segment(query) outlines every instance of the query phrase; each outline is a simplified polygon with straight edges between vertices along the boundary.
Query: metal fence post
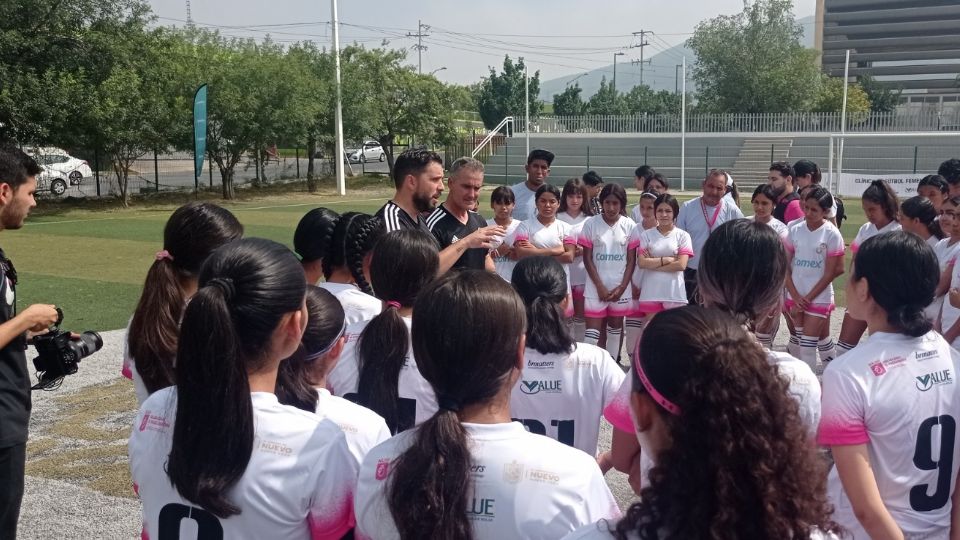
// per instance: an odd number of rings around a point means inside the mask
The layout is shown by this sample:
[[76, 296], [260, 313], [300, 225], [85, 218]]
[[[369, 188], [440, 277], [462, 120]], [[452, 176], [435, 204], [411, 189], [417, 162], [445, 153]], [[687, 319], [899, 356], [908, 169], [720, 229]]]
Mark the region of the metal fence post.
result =
[[590, 169], [590, 147], [589, 144], [586, 148], [586, 167], [589, 171]]
[[509, 181], [509, 172], [508, 174], [509, 166], [509, 142], [505, 140], [503, 145], [505, 157], [504, 180], [504, 184], [507, 185]]
[[299, 153], [299, 146], [298, 144], [295, 148], [295, 152], [296, 168], [297, 179], [300, 179], [300, 174]]
[[775, 143], [772, 143], [771, 145], [770, 158], [770, 162], [771, 164], [774, 163], [774, 151]]
[[97, 197], [101, 197], [100, 174], [99, 149], [94, 150], [95, 171], [96, 185], [96, 189]]
[[644, 159], [643, 163], [645, 166], [648, 162], [648, 146], [645, 146], [644, 149]]
[[212, 188], [213, 186], [213, 175], [212, 171], [213, 163], [212, 154], [211, 152], [208, 156], [208, 167], [209, 187]]
[[709, 174], [709, 161], [710, 151], [709, 146], [706, 146], [705, 158], [705, 162], [704, 166], [705, 174]]
[[916, 144], [914, 148], [913, 165], [913, 172], [915, 175], [917, 171], [918, 155], [918, 147]]
[[154, 162], [155, 184], [155, 190], [159, 193], [159, 184], [158, 161], [158, 153], [156, 149], [154, 151]]

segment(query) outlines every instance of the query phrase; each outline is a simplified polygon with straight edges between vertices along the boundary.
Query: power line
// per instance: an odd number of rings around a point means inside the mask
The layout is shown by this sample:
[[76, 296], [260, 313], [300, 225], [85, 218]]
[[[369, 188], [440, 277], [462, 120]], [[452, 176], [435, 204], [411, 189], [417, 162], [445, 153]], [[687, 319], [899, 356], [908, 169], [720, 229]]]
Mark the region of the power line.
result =
[[422, 38], [430, 35], [423, 32], [430, 29], [429, 25], [425, 25], [418, 19], [418, 29], [416, 35], [408, 32], [405, 37], [415, 37], [418, 39], [418, 43], [412, 47], [418, 51], [418, 73], [422, 75], [422, 52], [428, 48], [422, 44]]

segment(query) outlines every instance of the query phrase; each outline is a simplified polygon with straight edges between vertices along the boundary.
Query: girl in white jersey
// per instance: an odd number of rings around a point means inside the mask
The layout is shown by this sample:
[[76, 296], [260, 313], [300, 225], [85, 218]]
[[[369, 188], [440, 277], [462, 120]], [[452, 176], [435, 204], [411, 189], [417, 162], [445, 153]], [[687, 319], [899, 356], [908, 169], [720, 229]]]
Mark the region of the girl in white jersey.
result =
[[834, 462], [828, 481], [835, 519], [857, 540], [871, 538], [910, 538], [943, 539], [955, 537], [960, 518], [952, 503], [960, 460], [956, 421], [960, 398], [956, 377], [960, 357], [932, 327], [922, 311], [932, 300], [939, 274], [935, 253], [921, 239], [904, 231], [874, 236], [860, 245], [846, 289], [847, 308], [849, 315], [867, 323], [871, 335], [847, 354], [834, 360], [824, 373], [822, 412], [818, 443], [831, 448]]
[[918, 183], [917, 190], [917, 194], [930, 200], [939, 214], [941, 211], [942, 205], [949, 197], [949, 185], [943, 177], [939, 175], [927, 175]]
[[497, 273], [505, 280], [510, 282], [513, 269], [516, 263], [516, 255], [514, 245], [516, 231], [521, 221], [513, 218], [512, 215], [516, 202], [515, 196], [511, 188], [507, 186], [498, 186], [491, 194], [491, 205], [495, 216], [487, 221], [488, 226], [499, 225], [505, 229], [505, 235], [498, 242], [493, 242], [492, 255]]
[[369, 320], [381, 312], [381, 303], [374, 295], [368, 279], [370, 255], [377, 240], [386, 233], [382, 219], [358, 212], [349, 212], [342, 215], [338, 221], [333, 233], [329, 256], [321, 260], [325, 281], [318, 285], [336, 296], [343, 306], [348, 325]]
[[476, 270], [447, 273], [429, 285], [416, 301], [412, 340], [421, 371], [439, 396], [440, 410], [423, 424], [392, 438], [371, 451], [362, 464], [355, 501], [358, 537], [382, 540], [416, 538], [498, 540], [510, 538], [556, 539], [593, 520], [619, 516], [618, 508], [592, 456], [541, 435], [530, 433], [520, 423], [511, 421], [510, 396], [523, 371], [526, 322], [523, 303], [514, 291], [497, 276]]
[[326, 208], [315, 208], [303, 215], [296, 228], [293, 240], [294, 251], [300, 258], [308, 284], [315, 285], [323, 278], [322, 260], [330, 255], [334, 231], [340, 217], [338, 213]]
[[[590, 200], [589, 189], [581, 178], [571, 178], [565, 184], [562, 191], [557, 218], [571, 226], [571, 236], [578, 242], [585, 221], [594, 214], [591, 205], [584, 202]], [[580, 342], [584, 341], [585, 331], [584, 292], [586, 283], [588, 278], [583, 257], [583, 247], [578, 243], [575, 248], [575, 257], [569, 268], [570, 282], [574, 315], [569, 319], [575, 339]]]
[[[899, 205], [896, 195], [887, 183], [882, 180], [875, 180], [867, 187], [862, 196], [862, 205], [867, 222], [862, 225], [850, 246], [851, 250], [855, 257], [860, 245], [868, 239], [876, 235], [902, 229], [898, 221]], [[867, 327], [865, 322], [856, 320], [845, 313], [836, 347], [837, 357], [853, 348], [859, 342]], [[851, 260], [851, 272], [853, 262]]]
[[902, 202], [900, 208], [900, 223], [903, 230], [913, 233], [919, 236], [933, 248], [944, 236], [938, 221], [938, 213], [930, 199], [920, 196], [916, 196]]
[[824, 217], [834, 201], [825, 188], [817, 186], [806, 189], [802, 202], [805, 218], [789, 225], [785, 245], [790, 255], [791, 263], [786, 282], [785, 312], [793, 319], [793, 326], [800, 339], [800, 358], [813, 369], [817, 369], [818, 342], [824, 325], [828, 323], [828, 317], [835, 308], [832, 281], [843, 273], [844, 242], [840, 231]]
[[671, 194], [660, 194], [654, 202], [655, 212], [658, 224], [655, 228], [644, 231], [635, 228], [628, 247], [637, 252], [637, 265], [645, 271], [640, 286], [640, 293], [636, 311], [645, 315], [648, 322], [654, 314], [664, 310], [679, 307], [687, 303], [683, 277], [683, 272], [690, 257], [694, 256], [690, 235], [675, 226], [679, 206], [677, 200]]
[[[769, 184], [761, 184], [754, 191], [751, 198], [751, 203], [755, 214], [747, 218], [770, 227], [781, 239], [785, 240], [788, 232], [787, 226], [772, 215], [777, 199], [775, 191]], [[765, 348], [769, 349], [773, 348], [773, 340], [778, 331], [780, 320], [780, 314], [765, 316], [765, 317], [757, 322], [755, 330], [758, 339]], [[787, 320], [791, 337], [796, 335], [790, 319]], [[797, 336], [797, 345], [800, 340]]]
[[338, 300], [328, 291], [308, 284], [306, 296], [308, 319], [301, 346], [295, 354], [281, 363], [278, 373], [276, 393], [280, 404], [293, 406], [329, 419], [338, 425], [344, 433], [351, 450], [359, 462], [375, 446], [392, 436], [383, 418], [372, 411], [340, 397], [334, 396], [325, 388], [326, 376], [337, 361], [345, 344], [345, 322], [343, 309]]
[[819, 456], [798, 413], [797, 402], [788, 395], [789, 386], [753, 337], [725, 312], [693, 305], [658, 313], [645, 328], [633, 366], [629, 401], [636, 435], [645, 455], [649, 454], [655, 464], [649, 472], [649, 483], [640, 491], [641, 501], [634, 503], [619, 522], [604, 521], [582, 528], [567, 539], [701, 539], [708, 538], [755, 539], [792, 539], [825, 538], [824, 531], [839, 532], [831, 518], [825, 490], [825, 465]]
[[[521, 224], [518, 228], [515, 241], [515, 248], [518, 258], [533, 256], [553, 256], [564, 266], [568, 282], [568, 294], [572, 294], [569, 283], [570, 277], [570, 265], [575, 257], [577, 240], [568, 224], [555, 218], [561, 197], [561, 190], [549, 184], [545, 184], [536, 191], [535, 200], [537, 215]], [[567, 307], [566, 317], [574, 316], [572, 301]]]
[[960, 252], [960, 197], [953, 197], [944, 201], [941, 207], [940, 225], [947, 234], [934, 248], [941, 270], [941, 278], [936, 291], [936, 297], [930, 309], [940, 306], [940, 310], [935, 313], [926, 312], [934, 323], [934, 327], [951, 343], [960, 333], [960, 324], [956, 328], [952, 328], [960, 315], [960, 310], [953, 307], [950, 302], [945, 301], [945, 295], [950, 289], [960, 286], [960, 275], [954, 283], [956, 257]]
[[[631, 288], [633, 300], [632, 312], [624, 319], [624, 333], [627, 352], [631, 359], [643, 328], [644, 320], [644, 314], [638, 310], [640, 288], [645, 271], [635, 264], [631, 281]], [[639, 203], [634, 209], [636, 228], [636, 232], [640, 234], [657, 226], [657, 220], [654, 206], [658, 194], [650, 191], [644, 191], [641, 195]]]
[[[788, 255], [779, 236], [770, 228], [765, 225], [743, 219], [724, 223], [711, 234], [702, 250], [699, 284], [705, 306], [729, 313], [748, 330], [754, 330], [758, 322], [773, 316], [779, 317], [783, 298], [782, 291], [788, 265]], [[797, 400], [801, 420], [806, 427], [812, 445], [820, 419], [820, 385], [814, 373], [805, 363], [786, 353], [776, 352], [764, 347], [768, 360], [789, 383], [789, 393]], [[615, 428], [613, 439], [613, 463], [619, 470], [636, 475], [639, 450], [629, 414], [629, 382], [620, 389], [615, 400], [604, 410], [604, 415]], [[639, 477], [631, 480], [635, 485]]]
[[418, 363], [412, 352], [410, 337], [414, 304], [424, 287], [436, 277], [439, 266], [439, 257], [435, 242], [427, 234], [417, 230], [402, 230], [385, 235], [375, 247], [369, 269], [371, 282], [384, 303], [384, 310], [372, 320], [347, 327], [347, 346], [340, 361], [328, 379], [328, 384], [334, 393], [367, 407], [383, 417], [393, 433], [407, 430], [431, 417], [437, 411], [437, 401], [432, 389], [418, 369]]
[[531, 257], [519, 262], [514, 272], [513, 286], [526, 305], [527, 322], [526, 345], [520, 383], [513, 388], [510, 404], [512, 416], [532, 432], [547, 436], [592, 455], [596, 454], [600, 421], [603, 409], [613, 398], [624, 378], [623, 372], [607, 351], [592, 344], [576, 343], [568, 331], [563, 319], [565, 296], [565, 276], [560, 264], [548, 257]]
[[129, 441], [129, 460], [133, 482], [142, 503], [144, 538], [179, 538], [181, 526], [194, 529], [196, 538], [263, 539], [341, 538], [353, 526], [352, 498], [358, 466], [341, 430], [333, 422], [278, 402], [274, 393], [279, 363], [299, 348], [305, 323], [305, 275], [296, 257], [283, 245], [264, 239], [242, 239], [218, 248], [200, 269], [198, 290], [185, 309], [178, 346], [176, 386], [156, 391], [140, 408]]
[[163, 249], [157, 253], [145, 279], [142, 293], [124, 339], [122, 375], [133, 381], [138, 404], [142, 404], [152, 392], [172, 385], [175, 379], [174, 367], [181, 316], [188, 301], [197, 288], [197, 276], [202, 264], [213, 250], [242, 236], [243, 227], [230, 211], [211, 203], [194, 202], [182, 206], [173, 212], [165, 225]]
[[626, 216], [626, 191], [618, 184], [606, 184], [599, 195], [602, 211], [600, 215], [592, 217], [583, 224], [578, 241], [584, 252], [584, 261], [588, 278], [585, 289], [586, 343], [597, 345], [600, 339], [600, 334], [606, 322], [606, 350], [615, 358], [619, 358], [622, 342], [623, 318], [633, 313], [634, 309], [631, 280], [636, 262], [636, 250], [629, 249], [628, 244], [636, 226], [635, 222]]

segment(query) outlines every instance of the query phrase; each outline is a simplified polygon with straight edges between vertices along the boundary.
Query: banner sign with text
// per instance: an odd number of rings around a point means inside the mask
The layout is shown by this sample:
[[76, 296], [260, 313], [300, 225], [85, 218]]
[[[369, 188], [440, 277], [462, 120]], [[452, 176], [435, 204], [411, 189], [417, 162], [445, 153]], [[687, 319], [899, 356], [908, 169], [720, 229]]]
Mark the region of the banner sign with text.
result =
[[917, 195], [917, 185], [926, 174], [901, 174], [873, 175], [849, 173], [843, 173], [839, 175], [839, 184], [838, 195], [845, 197], [860, 197], [866, 188], [875, 180], [884, 180], [902, 200]]

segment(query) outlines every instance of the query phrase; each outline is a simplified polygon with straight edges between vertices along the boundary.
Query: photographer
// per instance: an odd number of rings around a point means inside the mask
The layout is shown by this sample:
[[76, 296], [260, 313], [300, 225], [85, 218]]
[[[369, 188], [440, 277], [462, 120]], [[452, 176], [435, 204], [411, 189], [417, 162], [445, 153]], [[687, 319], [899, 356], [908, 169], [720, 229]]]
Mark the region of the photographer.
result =
[[[11, 539], [16, 537], [18, 519], [23, 492], [28, 422], [31, 405], [30, 380], [25, 353], [27, 332], [42, 332], [58, 320], [54, 305], [31, 305], [17, 315], [15, 294], [17, 275], [12, 264], [0, 248], [0, 317], [0, 487], [0, 538]], [[12, 147], [0, 147], [0, 230], [21, 228], [30, 209], [35, 205], [36, 176], [42, 171], [35, 161], [20, 150]]]

